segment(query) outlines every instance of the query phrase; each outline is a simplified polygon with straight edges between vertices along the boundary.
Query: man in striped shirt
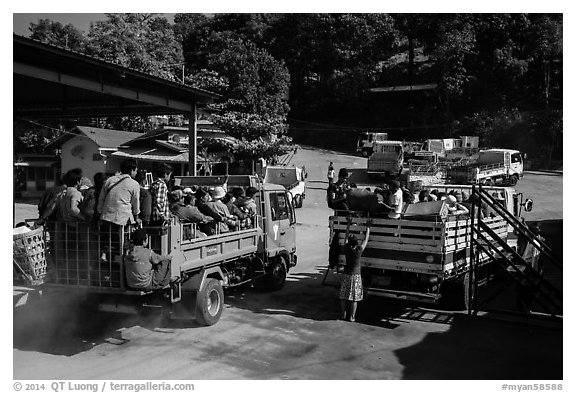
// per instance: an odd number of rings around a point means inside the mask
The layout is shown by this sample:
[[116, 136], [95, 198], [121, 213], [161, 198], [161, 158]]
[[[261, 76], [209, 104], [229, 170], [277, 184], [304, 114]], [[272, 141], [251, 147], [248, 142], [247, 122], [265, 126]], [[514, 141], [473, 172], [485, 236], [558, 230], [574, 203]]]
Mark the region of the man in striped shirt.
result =
[[172, 169], [168, 164], [162, 163], [156, 170], [156, 179], [152, 184], [151, 190], [152, 200], [152, 212], [150, 220], [152, 225], [161, 225], [170, 219], [170, 214], [168, 198], [168, 188], [167, 184], [169, 181], [172, 174]]

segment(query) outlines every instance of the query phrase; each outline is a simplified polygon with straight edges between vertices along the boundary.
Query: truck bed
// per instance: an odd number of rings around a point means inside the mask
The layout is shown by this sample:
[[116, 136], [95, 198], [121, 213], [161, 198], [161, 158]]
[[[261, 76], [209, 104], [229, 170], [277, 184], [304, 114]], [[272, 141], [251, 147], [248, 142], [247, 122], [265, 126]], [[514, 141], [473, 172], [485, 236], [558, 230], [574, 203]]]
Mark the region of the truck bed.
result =
[[[370, 267], [391, 270], [448, 276], [460, 273], [469, 263], [470, 219], [465, 219], [442, 221], [395, 220], [383, 218], [374, 218], [369, 241], [361, 259], [362, 267]], [[347, 224], [347, 217], [334, 216], [330, 218], [331, 231], [338, 231], [338, 241], [342, 247], [345, 243], [345, 236]], [[502, 218], [490, 218], [483, 221], [502, 238], [507, 239], [507, 224]], [[364, 240], [366, 218], [352, 218], [350, 233], [356, 234], [359, 240]], [[345, 257], [342, 251], [339, 256], [339, 264], [345, 265]], [[481, 259], [486, 260], [487, 255], [481, 255]]]
[[[72, 227], [62, 223], [54, 223], [53, 229], [48, 235], [49, 252], [48, 259], [49, 263], [46, 281], [47, 285], [88, 289], [98, 292], [125, 292], [129, 294], [139, 294], [143, 291], [134, 291], [126, 286], [123, 255], [130, 240], [130, 232], [124, 229], [109, 242], [115, 248], [107, 262], [99, 260], [105, 243], [101, 233], [84, 224]], [[254, 254], [257, 250], [262, 231], [257, 227], [198, 238], [192, 237], [196, 228], [191, 224], [177, 224], [165, 227], [146, 227], [150, 240], [150, 247], [157, 253], [163, 255], [173, 252], [172, 275], [175, 276], [212, 266], [234, 259]]]

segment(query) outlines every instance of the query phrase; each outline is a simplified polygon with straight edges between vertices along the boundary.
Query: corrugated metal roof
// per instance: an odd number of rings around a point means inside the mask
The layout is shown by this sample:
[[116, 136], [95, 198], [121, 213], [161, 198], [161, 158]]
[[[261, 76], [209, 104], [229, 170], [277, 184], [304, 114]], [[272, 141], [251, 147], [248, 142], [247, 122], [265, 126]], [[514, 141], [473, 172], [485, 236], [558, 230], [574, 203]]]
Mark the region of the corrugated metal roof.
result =
[[82, 135], [94, 141], [99, 147], [109, 149], [117, 148], [125, 143], [142, 135], [142, 133], [121, 131], [120, 130], [106, 129], [83, 126], [77, 126], [60, 137], [49, 143], [46, 147], [49, 148], [58, 147], [65, 143], [65, 142], [78, 135]]
[[129, 141], [138, 137], [143, 133], [121, 131], [117, 130], [96, 128], [92, 127], [79, 126], [75, 128], [82, 132], [88, 137], [98, 144], [101, 148], [116, 148]]
[[[111, 156], [127, 158], [133, 158], [138, 160], [173, 163], [189, 163], [189, 153], [187, 152], [178, 153], [171, 151], [166, 151], [166, 149], [156, 148], [129, 147], [113, 153]], [[204, 162], [203, 158], [197, 155], [197, 162]]]

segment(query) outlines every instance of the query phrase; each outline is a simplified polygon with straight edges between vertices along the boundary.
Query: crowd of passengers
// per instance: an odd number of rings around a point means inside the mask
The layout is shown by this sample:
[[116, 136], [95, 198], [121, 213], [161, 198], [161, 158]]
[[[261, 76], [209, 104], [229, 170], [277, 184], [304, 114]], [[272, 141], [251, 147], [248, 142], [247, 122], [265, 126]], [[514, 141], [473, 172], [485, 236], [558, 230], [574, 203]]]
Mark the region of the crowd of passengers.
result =
[[146, 171], [138, 169], [137, 162], [131, 158], [121, 162], [120, 173], [112, 176], [102, 173], [95, 174], [93, 182], [84, 176], [79, 168], [72, 169], [64, 174], [62, 180], [64, 184], [47, 190], [38, 205], [39, 215], [42, 220], [64, 222], [70, 226], [76, 226], [80, 223], [89, 224], [94, 229], [105, 232], [132, 224], [148, 227], [162, 226], [175, 220], [184, 223], [196, 224], [195, 238], [252, 227], [257, 210], [254, 196], [257, 191], [254, 187], [249, 187], [245, 190], [239, 187], [228, 191], [222, 186], [208, 188], [196, 186], [186, 187], [170, 186], [170, 181], [173, 171], [170, 165], [160, 164], [155, 171], [155, 179], [151, 185], [146, 186]]
[[[473, 197], [467, 191], [452, 190], [446, 193], [435, 190], [421, 190], [418, 194], [414, 194], [400, 184], [399, 180], [389, 180], [372, 191], [370, 188], [358, 189], [356, 185], [348, 181], [349, 175], [345, 168], [340, 169], [337, 180], [334, 182], [334, 169], [329, 167], [328, 174], [329, 185], [327, 191], [327, 202], [329, 207], [341, 214], [350, 214], [350, 212], [367, 211], [373, 214], [386, 216], [391, 219], [401, 219], [405, 204], [444, 201], [448, 207], [448, 215], [469, 215], [474, 203]], [[479, 218], [492, 216], [486, 203], [482, 200], [480, 209], [476, 209]], [[496, 200], [498, 195], [493, 195]]]

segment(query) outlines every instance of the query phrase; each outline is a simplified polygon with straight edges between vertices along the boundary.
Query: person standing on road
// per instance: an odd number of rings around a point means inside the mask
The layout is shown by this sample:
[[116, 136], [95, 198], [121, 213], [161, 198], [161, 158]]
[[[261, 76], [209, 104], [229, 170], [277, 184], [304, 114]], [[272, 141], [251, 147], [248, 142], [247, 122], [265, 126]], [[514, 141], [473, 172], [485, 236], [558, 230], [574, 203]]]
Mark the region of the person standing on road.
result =
[[335, 175], [335, 171], [334, 169], [333, 162], [330, 162], [329, 165], [327, 175], [329, 185], [333, 184]]
[[341, 319], [354, 322], [357, 308], [357, 303], [363, 300], [363, 291], [361, 273], [361, 255], [367, 245], [370, 233], [370, 225], [373, 223], [371, 219], [367, 220], [367, 226], [365, 236], [363, 241], [360, 245], [357, 238], [354, 234], [350, 235], [349, 230], [351, 222], [351, 218], [349, 216], [346, 234], [347, 242], [345, 246], [346, 265], [342, 279], [341, 284], [339, 297], [341, 306]]

